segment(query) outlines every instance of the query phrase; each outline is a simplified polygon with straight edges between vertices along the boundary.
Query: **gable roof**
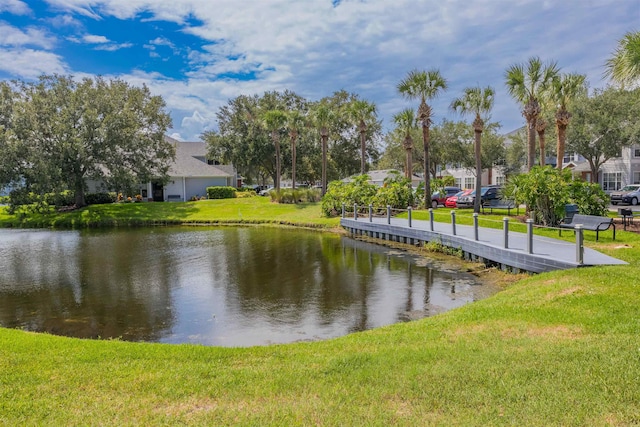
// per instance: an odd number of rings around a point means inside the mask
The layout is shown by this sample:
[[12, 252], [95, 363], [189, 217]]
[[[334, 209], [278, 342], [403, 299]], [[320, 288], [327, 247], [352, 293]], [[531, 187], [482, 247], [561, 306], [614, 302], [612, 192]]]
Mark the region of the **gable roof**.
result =
[[169, 137], [164, 137], [175, 146], [176, 152], [175, 162], [171, 166], [168, 173], [170, 176], [187, 177], [235, 177], [235, 172], [232, 165], [211, 165], [207, 164], [206, 154], [207, 154], [206, 144], [202, 142], [182, 142]]

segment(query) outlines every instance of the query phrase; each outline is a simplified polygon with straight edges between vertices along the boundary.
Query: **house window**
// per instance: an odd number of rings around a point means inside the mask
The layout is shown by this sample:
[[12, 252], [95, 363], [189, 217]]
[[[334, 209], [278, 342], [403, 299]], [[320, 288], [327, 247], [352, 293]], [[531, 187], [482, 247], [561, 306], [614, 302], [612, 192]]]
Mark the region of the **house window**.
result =
[[496, 184], [499, 185], [504, 185], [506, 182], [506, 177], [504, 176], [497, 176], [496, 179]]
[[640, 184], [640, 172], [634, 172], [633, 175], [633, 184]]
[[455, 186], [459, 188], [461, 188], [462, 180], [461, 178], [455, 178], [454, 181]]
[[612, 191], [621, 189], [622, 177], [622, 172], [615, 172], [609, 173], [605, 172], [603, 175], [603, 190], [608, 191]]
[[636, 158], [640, 157], [640, 147], [635, 147], [633, 150], [633, 157], [637, 157]]
[[465, 177], [465, 184], [464, 188], [469, 189], [475, 189], [475, 177]]

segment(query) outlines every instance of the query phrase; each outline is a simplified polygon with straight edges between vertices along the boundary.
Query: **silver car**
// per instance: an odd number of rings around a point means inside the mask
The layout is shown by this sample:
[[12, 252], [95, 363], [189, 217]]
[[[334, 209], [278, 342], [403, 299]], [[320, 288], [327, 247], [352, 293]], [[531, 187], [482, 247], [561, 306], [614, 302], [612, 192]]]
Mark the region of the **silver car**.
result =
[[611, 204], [615, 205], [619, 204], [629, 204], [634, 206], [637, 205], [640, 200], [640, 184], [634, 184], [630, 185], [627, 185], [620, 190], [612, 192], [610, 196], [611, 200]]

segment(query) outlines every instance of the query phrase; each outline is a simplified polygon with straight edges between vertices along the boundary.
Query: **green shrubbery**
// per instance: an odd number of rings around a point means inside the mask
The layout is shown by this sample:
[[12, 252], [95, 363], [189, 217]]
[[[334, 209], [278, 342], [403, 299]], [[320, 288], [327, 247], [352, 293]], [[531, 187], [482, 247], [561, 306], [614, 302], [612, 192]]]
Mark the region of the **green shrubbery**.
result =
[[526, 204], [535, 223], [547, 226], [557, 226], [564, 217], [566, 204], [576, 204], [580, 214], [607, 216], [609, 198], [598, 185], [574, 179], [569, 170], [561, 171], [546, 165], [546, 167], [533, 167], [529, 173], [518, 175], [510, 178], [503, 191], [503, 195], [519, 204]]
[[268, 193], [273, 202], [288, 204], [293, 204], [319, 201], [321, 198], [319, 190], [306, 188], [298, 189], [286, 188], [279, 191], [273, 190]]
[[107, 204], [111, 203], [115, 203], [117, 199], [117, 194], [114, 192], [101, 192], [99, 193], [89, 193], [85, 195], [85, 200], [88, 205]]
[[14, 212], [20, 207], [27, 211], [44, 213], [49, 211], [53, 207], [73, 206], [75, 202], [75, 196], [73, 192], [68, 190], [57, 193], [52, 193], [38, 194], [25, 188], [19, 188], [11, 191], [7, 199], [10, 206], [8, 211]]
[[206, 192], [207, 190], [207, 195], [209, 199], [219, 199], [236, 198], [236, 188], [228, 186], [216, 186], [212, 187], [207, 187]]
[[322, 199], [322, 211], [325, 216], [334, 216], [341, 212], [343, 203], [348, 210], [353, 210], [354, 203], [363, 209], [370, 204], [377, 210], [384, 210], [389, 204], [392, 208], [403, 209], [413, 205], [415, 199], [410, 181], [399, 174], [386, 179], [382, 187], [377, 186], [368, 182], [370, 176], [366, 175], [355, 176], [351, 182], [347, 183], [340, 181], [335, 181], [330, 183], [326, 194]]

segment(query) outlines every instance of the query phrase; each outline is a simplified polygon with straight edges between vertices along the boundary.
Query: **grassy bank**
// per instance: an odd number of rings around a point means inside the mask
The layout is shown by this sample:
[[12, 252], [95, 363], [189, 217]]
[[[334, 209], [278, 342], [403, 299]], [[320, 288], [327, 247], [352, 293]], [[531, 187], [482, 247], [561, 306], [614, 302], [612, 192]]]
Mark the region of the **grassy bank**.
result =
[[248, 198], [211, 200], [192, 202], [151, 203], [125, 203], [101, 205], [92, 205], [76, 211], [60, 213], [54, 212], [43, 214], [20, 214], [10, 215], [0, 208], [0, 227], [18, 227], [71, 228], [129, 226], [141, 226], [157, 224], [237, 223], [284, 224], [326, 228], [336, 227], [340, 221], [336, 218], [322, 218], [319, 203], [283, 204], [272, 203], [267, 196]]
[[[435, 317], [320, 342], [239, 349], [81, 340], [0, 329], [0, 424], [79, 425], [150, 425], [167, 424], [236, 425], [637, 425], [640, 421], [640, 285], [639, 277], [640, 239], [636, 234], [620, 232], [615, 242], [604, 232], [597, 248], [631, 262], [629, 266], [588, 268], [532, 276], [487, 299]], [[299, 217], [284, 213], [278, 221], [312, 223], [326, 221], [311, 213], [316, 206], [294, 208], [307, 213]], [[228, 218], [243, 207], [218, 207], [220, 218]], [[272, 208], [267, 202], [256, 210]], [[596, 245], [588, 236], [587, 245]]]

